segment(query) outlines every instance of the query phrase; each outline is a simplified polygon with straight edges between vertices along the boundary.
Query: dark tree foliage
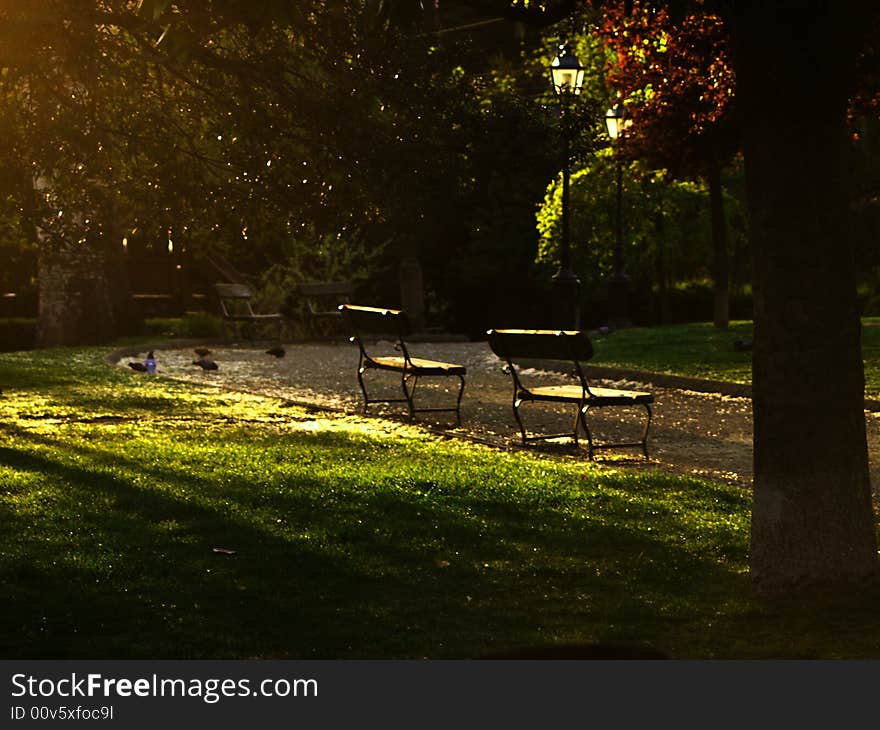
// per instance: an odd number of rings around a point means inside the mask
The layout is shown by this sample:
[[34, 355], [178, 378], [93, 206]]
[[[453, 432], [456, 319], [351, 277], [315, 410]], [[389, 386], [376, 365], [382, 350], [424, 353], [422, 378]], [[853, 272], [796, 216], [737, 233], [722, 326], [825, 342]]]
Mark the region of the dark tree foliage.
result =
[[848, 174], [852, 182], [852, 204], [854, 233], [857, 249], [857, 262], [862, 286], [864, 311], [869, 314], [880, 313], [880, 248], [877, 244], [880, 239], [880, 39], [880, 19], [867, 35], [866, 42], [857, 64], [856, 90], [850, 103], [849, 116], [852, 131]]
[[113, 335], [124, 316], [125, 284], [119, 280], [118, 247], [126, 229], [147, 221], [154, 230], [168, 229], [176, 219], [170, 213], [182, 194], [167, 183], [177, 179], [192, 186], [191, 170], [195, 153], [180, 132], [179, 103], [171, 81], [159, 73], [154, 56], [142, 52], [147, 40], [128, 33], [115, 20], [121, 16], [113, 4], [62, 1], [42, 3], [4, 3], [0, 8], [0, 25], [5, 33], [0, 41], [0, 100], [7, 133], [0, 144], [0, 155], [5, 173], [7, 202], [40, 242], [40, 332], [44, 345], [104, 340]]
[[[421, 261], [432, 316], [443, 324], [476, 334], [486, 329], [492, 300], [505, 291], [517, 300], [534, 299], [529, 288], [512, 289], [512, 283], [526, 281], [536, 245], [534, 207], [554, 167], [547, 129], [553, 127], [530, 98], [523, 104], [508, 83], [500, 93], [493, 84], [485, 50], [470, 43], [468, 35], [435, 35], [432, 31], [440, 19], [406, 4], [335, 2], [312, 12], [309, 23], [291, 36], [291, 19], [280, 17], [267, 24], [235, 26], [242, 8], [234, 3], [214, 7], [232, 33], [247, 28], [237, 46], [235, 66], [220, 65], [203, 39], [196, 60], [211, 71], [209, 84], [228, 106], [222, 120], [226, 135], [235, 135], [234, 167], [245, 167], [249, 160], [272, 160], [271, 171], [258, 165], [248, 173], [253, 204], [248, 219], [248, 239], [252, 241], [253, 269], [279, 264], [279, 251], [269, 242], [293, 238], [300, 241], [300, 250], [335, 235], [373, 255], [370, 271], [348, 273], [361, 281], [361, 293], [379, 303], [397, 304], [397, 263], [414, 257]], [[172, 65], [180, 51], [174, 43], [165, 51]], [[239, 242], [232, 241], [229, 248], [241, 257]], [[191, 66], [195, 51], [182, 54]]]
[[[191, 3], [60, 0], [50, 3], [0, 6], [6, 35], [0, 51], [8, 133], [3, 154], [9, 179], [23, 183], [13, 196], [21, 215], [38, 228], [45, 257], [52, 251], [112, 249], [123, 236], [164, 244], [169, 237], [192, 253], [220, 251], [249, 273], [272, 270], [279, 287], [337, 272], [362, 284], [362, 293], [379, 303], [398, 304], [396, 263], [407, 257], [422, 258], [432, 303], [470, 331], [486, 324], [460, 321], [471, 308], [456, 304], [459, 286], [454, 273], [465, 260], [508, 283], [506, 259], [478, 251], [499, 245], [485, 235], [507, 213], [488, 192], [503, 176], [514, 190], [529, 170], [543, 169], [541, 144], [530, 144], [534, 168], [519, 168], [504, 130], [538, 129], [519, 105], [485, 91], [464, 68], [486, 69], [481, 49], [424, 32], [425, 16], [399, 17], [389, 5], [351, 1], [304, 3], [239, 2]], [[516, 246], [535, 245], [534, 225], [514, 214], [531, 237]], [[471, 218], [482, 222], [472, 242]], [[539, 198], [537, 194], [521, 203], [525, 211]]]

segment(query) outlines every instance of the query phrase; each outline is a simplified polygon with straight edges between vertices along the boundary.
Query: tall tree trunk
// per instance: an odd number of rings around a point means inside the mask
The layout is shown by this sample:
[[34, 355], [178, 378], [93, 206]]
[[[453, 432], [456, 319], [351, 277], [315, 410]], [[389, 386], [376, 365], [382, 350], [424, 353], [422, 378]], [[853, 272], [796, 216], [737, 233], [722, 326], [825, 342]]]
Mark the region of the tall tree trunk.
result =
[[712, 263], [713, 288], [714, 294], [713, 323], [715, 328], [724, 329], [728, 328], [730, 317], [730, 269], [728, 247], [727, 225], [723, 200], [723, 189], [721, 177], [721, 167], [713, 157], [708, 166], [707, 179], [709, 189], [712, 247], [713, 252]]
[[734, 3], [734, 30], [739, 99], [743, 105], [746, 168], [755, 280], [754, 403], [754, 484], [750, 572], [758, 588], [771, 593], [805, 584], [846, 581], [876, 572], [877, 554], [869, 480], [864, 410], [864, 383], [853, 249], [848, 236], [846, 186], [842, 169], [847, 93], [868, 3], [850, 3], [844, 8], [833, 2], [800, 3], [789, 0], [770, 4]]
[[112, 287], [107, 275], [106, 256], [101, 247], [76, 244], [61, 246], [44, 243], [40, 248], [38, 256], [38, 346], [43, 347], [107, 343], [117, 332], [111, 293]]

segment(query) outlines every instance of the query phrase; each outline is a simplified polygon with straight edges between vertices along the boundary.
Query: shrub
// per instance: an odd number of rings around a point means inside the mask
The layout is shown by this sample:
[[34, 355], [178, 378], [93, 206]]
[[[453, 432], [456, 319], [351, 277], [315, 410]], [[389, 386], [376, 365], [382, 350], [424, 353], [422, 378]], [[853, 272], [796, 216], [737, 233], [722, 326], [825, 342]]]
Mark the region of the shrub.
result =
[[205, 339], [222, 338], [225, 334], [225, 324], [222, 319], [212, 314], [201, 312], [192, 312], [180, 318], [149, 318], [145, 320], [144, 325], [145, 334], [155, 336]]

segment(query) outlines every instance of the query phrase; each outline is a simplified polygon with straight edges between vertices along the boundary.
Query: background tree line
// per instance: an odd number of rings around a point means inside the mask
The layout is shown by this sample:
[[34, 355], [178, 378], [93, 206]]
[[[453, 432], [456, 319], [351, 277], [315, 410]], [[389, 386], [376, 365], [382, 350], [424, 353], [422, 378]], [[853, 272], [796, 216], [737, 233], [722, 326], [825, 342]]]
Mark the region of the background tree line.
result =
[[[187, 3], [59, 0], [46, 4], [5, 3], [0, 44], [2, 123], [4, 286], [20, 289], [31, 259], [39, 258], [40, 340], [43, 344], [105, 340], [134, 326], [119, 242], [139, 240], [161, 249], [169, 240], [196, 260], [220, 252], [259, 282], [264, 304], [296, 314], [295, 283], [308, 280], [353, 279], [365, 301], [423, 307], [430, 323], [479, 337], [489, 325], [540, 325], [546, 318], [550, 278], [558, 262], [560, 125], [546, 69], [560, 40], [573, 40], [588, 73], [576, 113], [573, 250], [586, 325], [602, 324], [613, 240], [613, 164], [600, 119], [609, 105], [623, 100], [632, 123], [620, 152], [625, 156], [626, 265], [632, 280], [632, 312], [640, 324], [711, 317], [721, 327], [733, 316], [750, 317], [751, 280], [735, 86], [724, 23], [712, 12], [677, 13], [647, 3], [572, 5], [563, 23], [528, 25], [498, 16], [487, 23], [465, 3], [438, 3], [427, 12], [407, 3], [342, 0], [297, 5], [224, 3], [212, 12]], [[862, 54], [860, 91], [853, 99], [852, 173], [860, 191], [855, 200], [861, 295], [866, 312], [877, 307], [875, 139], [873, 51]], [[405, 267], [416, 266], [425, 287], [417, 302], [402, 302], [400, 275]]]
[[[571, 35], [591, 72], [575, 119], [580, 132], [574, 193], [576, 270], [581, 278], [585, 323], [602, 324], [609, 247], [613, 239], [607, 190], [613, 178], [604, 149], [601, 115], [613, 100], [644, 75], [631, 61], [615, 73], [615, 29], [637, 21], [582, 8], [561, 27], [537, 28], [507, 20], [484, 24], [462, 4], [441, 3], [428, 14], [400, 4], [344, 0], [298, 4], [293, 10], [276, 3], [224, 3], [212, 12], [189, 3], [59, 0], [48, 3], [4, 3], [1, 48], [4, 255], [10, 262], [30, 248], [39, 259], [40, 341], [44, 344], [105, 340], [133, 326], [120, 242], [141, 240], [161, 249], [169, 241], [195, 259], [220, 252], [259, 282], [265, 305], [297, 310], [291, 293], [298, 281], [352, 278], [364, 300], [401, 306], [400, 266], [418, 264], [424, 283], [425, 316], [432, 324], [478, 336], [490, 325], [539, 325], [547, 316], [550, 275], [555, 264], [554, 221], [558, 216], [559, 122], [546, 68], [559, 42]], [[633, 135], [627, 180], [628, 270], [634, 281], [634, 311], [641, 322], [708, 317], [705, 294], [716, 271], [707, 265], [706, 246], [713, 228], [700, 224], [706, 185], [684, 181], [692, 153], [665, 149], [644, 163], [646, 145]], [[723, 244], [740, 257], [738, 287], [747, 292], [742, 207], [728, 191], [732, 230]], [[660, 123], [631, 105], [644, 137], [657, 140]], [[662, 139], [686, 139], [675, 130]]]
[[508, 89], [483, 82], [491, 66], [479, 49], [426, 32], [410, 23], [393, 25], [363, 2], [318, 3], [287, 13], [276, 8], [269, 23], [257, 7], [229, 3], [222, 13], [205, 13], [193, 4], [61, 1], [43, 4], [8, 4], [1, 9], [4, 37], [0, 40], [3, 134], [5, 251], [34, 242], [39, 259], [40, 339], [43, 344], [105, 340], [125, 326], [126, 289], [118, 244], [125, 236], [173, 242], [195, 254], [221, 252], [264, 283], [264, 294], [278, 305], [297, 280], [352, 278], [367, 298], [399, 304], [398, 269], [401, 260], [416, 259], [424, 272], [432, 316], [451, 323], [472, 308], [475, 295], [510, 294], [513, 272], [529, 266], [534, 238], [533, 208], [554, 168], [542, 139], [545, 126], [538, 109], [520, 102]]

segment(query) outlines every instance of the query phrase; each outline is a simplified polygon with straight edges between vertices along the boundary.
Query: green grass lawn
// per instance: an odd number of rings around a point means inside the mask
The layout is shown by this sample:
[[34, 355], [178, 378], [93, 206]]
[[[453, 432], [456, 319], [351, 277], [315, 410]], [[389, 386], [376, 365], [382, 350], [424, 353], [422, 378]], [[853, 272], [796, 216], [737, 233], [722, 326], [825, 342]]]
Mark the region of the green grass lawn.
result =
[[876, 621], [877, 590], [855, 597], [817, 596], [814, 602], [758, 600], [750, 591], [748, 573], [749, 494], [739, 488], [685, 478], [637, 474], [568, 457], [502, 451], [450, 440], [397, 422], [308, 412], [276, 400], [143, 376], [104, 365], [99, 349], [41, 351], [0, 356], [0, 582], [3, 598], [2, 658], [465, 658], [520, 645], [599, 640], [648, 642], [677, 658], [880, 657], [880, 623]]
[[[648, 328], [632, 328], [619, 331], [607, 336], [594, 337], [595, 364], [717, 380], [745, 383], [751, 383], [751, 352], [736, 351], [733, 346], [734, 340], [749, 340], [752, 336], [752, 322], [737, 321], [726, 330], [715, 329], [711, 323], [697, 323]], [[863, 318], [862, 338], [867, 397], [880, 399], [880, 318]]]

